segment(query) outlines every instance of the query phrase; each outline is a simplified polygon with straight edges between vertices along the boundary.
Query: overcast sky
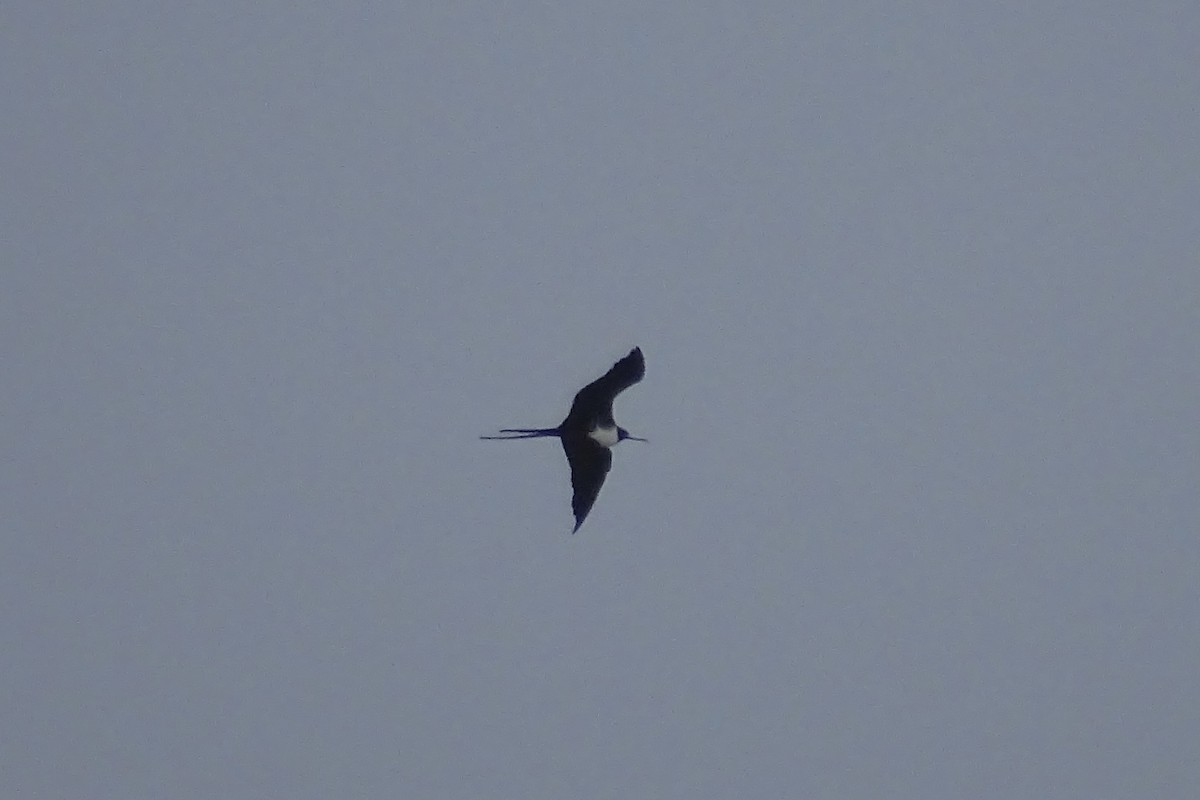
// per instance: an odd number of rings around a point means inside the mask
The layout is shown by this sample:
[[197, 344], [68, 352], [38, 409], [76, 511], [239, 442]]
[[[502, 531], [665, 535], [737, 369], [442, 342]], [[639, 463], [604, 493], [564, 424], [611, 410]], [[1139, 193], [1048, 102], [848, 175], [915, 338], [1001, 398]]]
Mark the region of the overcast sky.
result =
[[[1193, 2], [335, 3], [16, 2], [6, 4], [0, 34], [2, 460], [0, 464], [0, 796], [18, 798], [112, 798], [945, 798], [1193, 798], [1200, 779], [1200, 64], [1200, 7]], [[591, 517], [573, 537], [567, 465], [556, 442], [479, 442], [499, 427], [557, 425], [578, 389], [640, 344], [647, 378], [618, 401], [617, 420], [650, 444], [623, 443]]]

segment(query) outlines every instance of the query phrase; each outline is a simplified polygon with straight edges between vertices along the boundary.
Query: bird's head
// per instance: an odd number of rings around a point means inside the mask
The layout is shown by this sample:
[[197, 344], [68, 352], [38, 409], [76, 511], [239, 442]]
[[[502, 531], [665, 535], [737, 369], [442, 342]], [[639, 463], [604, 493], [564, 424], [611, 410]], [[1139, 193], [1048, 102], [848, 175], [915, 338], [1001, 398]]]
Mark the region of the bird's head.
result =
[[621, 427], [617, 427], [618, 437], [618, 441], [622, 441], [627, 439], [642, 442], [648, 442], [648, 440], [640, 437], [633, 436], [625, 429]]

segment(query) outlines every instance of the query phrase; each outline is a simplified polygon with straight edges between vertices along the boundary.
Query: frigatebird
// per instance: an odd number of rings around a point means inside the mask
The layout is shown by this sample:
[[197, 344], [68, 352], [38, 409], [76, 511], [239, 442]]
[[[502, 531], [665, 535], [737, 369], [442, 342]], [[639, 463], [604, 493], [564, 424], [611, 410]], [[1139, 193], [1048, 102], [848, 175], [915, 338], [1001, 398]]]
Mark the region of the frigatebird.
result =
[[612, 463], [611, 447], [623, 440], [648, 441], [632, 435], [614, 422], [612, 407], [616, 395], [643, 379], [645, 369], [643, 354], [638, 346], [627, 355], [616, 362], [608, 372], [582, 389], [576, 394], [569, 413], [562, 423], [554, 428], [522, 429], [501, 429], [499, 433], [512, 434], [508, 436], [481, 436], [480, 439], [507, 440], [547, 437], [559, 437], [570, 466], [573, 492], [572, 507], [576, 523], [572, 532], [577, 532], [594, 504]]

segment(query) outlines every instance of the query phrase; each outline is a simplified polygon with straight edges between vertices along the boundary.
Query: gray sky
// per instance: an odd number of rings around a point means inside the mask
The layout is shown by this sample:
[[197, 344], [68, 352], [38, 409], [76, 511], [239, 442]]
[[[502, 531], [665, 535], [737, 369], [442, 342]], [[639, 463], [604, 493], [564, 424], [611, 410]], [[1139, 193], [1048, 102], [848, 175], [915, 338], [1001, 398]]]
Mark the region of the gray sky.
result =
[[[27, 798], [1088, 798], [1191, 798], [1200, 779], [1200, 454], [1199, 11], [1194, 2], [841, 3], [260, 3], [18, 2], [7, 6], [0, 35], [4, 396], [0, 584], [0, 795]], [[588, 523], [572, 538], [567, 467], [556, 442], [478, 442], [497, 427], [556, 425], [575, 391], [636, 344], [646, 351], [647, 379], [620, 399], [617, 419], [651, 444], [624, 444]]]

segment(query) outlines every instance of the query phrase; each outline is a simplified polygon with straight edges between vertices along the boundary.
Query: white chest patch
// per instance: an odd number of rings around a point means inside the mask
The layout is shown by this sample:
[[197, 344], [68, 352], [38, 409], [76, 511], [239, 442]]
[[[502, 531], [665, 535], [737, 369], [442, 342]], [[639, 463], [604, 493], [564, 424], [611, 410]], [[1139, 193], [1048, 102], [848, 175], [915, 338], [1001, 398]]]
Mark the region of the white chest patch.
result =
[[610, 448], [616, 444], [619, 440], [618, 432], [616, 427], [607, 428], [599, 427], [589, 433], [587, 436], [602, 446]]

